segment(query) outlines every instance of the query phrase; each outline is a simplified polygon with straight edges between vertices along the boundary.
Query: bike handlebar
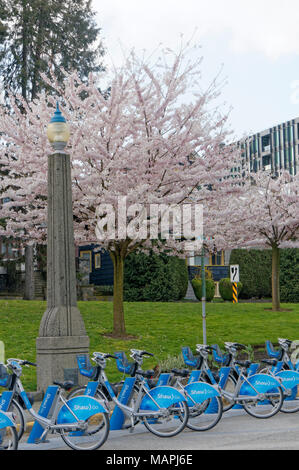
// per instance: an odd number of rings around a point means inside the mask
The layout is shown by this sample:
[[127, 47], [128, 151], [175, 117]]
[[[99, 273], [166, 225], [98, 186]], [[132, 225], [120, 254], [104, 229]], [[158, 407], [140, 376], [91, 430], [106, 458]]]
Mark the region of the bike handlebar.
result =
[[23, 360], [15, 358], [9, 358], [8, 360], [7, 358], [7, 363], [10, 364], [13, 362], [15, 362], [22, 366], [25, 365], [29, 365], [37, 367], [37, 364], [26, 360]]
[[132, 354], [135, 355], [143, 356], [144, 355], [152, 356], [152, 357], [155, 355], [147, 351], [143, 350], [141, 350], [131, 349]]

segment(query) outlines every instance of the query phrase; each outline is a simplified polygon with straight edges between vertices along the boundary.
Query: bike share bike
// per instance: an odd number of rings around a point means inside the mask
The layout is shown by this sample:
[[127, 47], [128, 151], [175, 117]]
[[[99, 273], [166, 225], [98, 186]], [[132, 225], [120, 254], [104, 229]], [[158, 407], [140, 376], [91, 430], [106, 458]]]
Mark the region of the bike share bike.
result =
[[[91, 367], [86, 355], [77, 356], [79, 367], [81, 374], [93, 379], [84, 388], [80, 387], [73, 390], [68, 396], [68, 398], [76, 397], [78, 393], [83, 393], [88, 396], [93, 396], [103, 399], [105, 396], [106, 404], [108, 403], [107, 396], [110, 398], [110, 406], [112, 413], [110, 420], [110, 430], [122, 429], [126, 417], [129, 417], [131, 431], [133, 431], [138, 420], [142, 422], [149, 431], [160, 437], [171, 437], [176, 435], [184, 429], [188, 421], [189, 413], [186, 398], [176, 389], [167, 385], [156, 386], [150, 389], [147, 384], [147, 379], [152, 372], [146, 371], [139, 369], [135, 372], [137, 376], [126, 378], [120, 391], [117, 397], [115, 390], [106, 375], [105, 371], [107, 359], [113, 358], [118, 360], [117, 356], [99, 352], [94, 352], [92, 358], [96, 365], [95, 369]], [[143, 350], [142, 355], [150, 354]], [[135, 388], [136, 393], [133, 399], [133, 392]]]
[[[157, 379], [158, 384], [168, 384], [178, 389], [186, 397], [189, 410], [189, 418], [186, 426], [195, 431], [205, 431], [211, 429], [218, 423], [222, 416], [222, 401], [217, 387], [202, 382], [198, 383], [198, 375], [197, 371], [190, 372], [188, 369], [173, 369], [168, 373], [161, 373]], [[142, 363], [142, 351], [132, 349], [130, 357], [135, 361], [130, 364], [123, 350], [114, 354], [118, 357], [117, 366], [119, 371], [132, 376], [138, 375], [138, 369]], [[153, 380], [148, 379], [147, 383], [149, 387], [155, 386]], [[149, 371], [153, 375], [154, 371]]]
[[[48, 433], [55, 433], [59, 434], [66, 444], [74, 450], [94, 450], [103, 445], [107, 438], [109, 433], [109, 415], [104, 402], [88, 396], [77, 396], [76, 398], [69, 400], [65, 398], [64, 391], [70, 389], [71, 383], [69, 382], [62, 383], [56, 382], [47, 388], [39, 412], [35, 411], [24, 389], [20, 378], [23, 366], [32, 365], [36, 366], [35, 364], [25, 360], [17, 359], [7, 359], [6, 367], [10, 372], [10, 379], [9, 390], [4, 392], [1, 396], [0, 409], [2, 411], [10, 410], [12, 403], [16, 403], [19, 396], [30, 415], [31, 415], [34, 421], [33, 427], [28, 439], [28, 443], [40, 443], [44, 442]], [[24, 411], [20, 408], [22, 415], [21, 423], [25, 423]], [[24, 426], [20, 433], [24, 433]]]
[[[265, 341], [266, 349], [268, 356], [273, 359], [264, 359], [260, 361], [267, 366], [257, 363], [251, 364], [247, 372], [250, 375], [256, 372], [273, 375], [280, 382], [284, 398], [280, 411], [286, 413], [293, 413], [299, 411], [299, 362], [293, 364], [289, 356], [289, 352], [291, 348], [298, 347], [298, 344], [287, 339], [278, 338], [279, 348], [275, 349], [270, 341]], [[246, 348], [238, 343], [225, 343], [226, 354], [222, 354], [218, 345], [213, 345], [213, 357], [215, 361], [221, 364], [228, 364], [232, 366], [232, 375], [231, 380], [236, 382], [239, 372], [236, 362], [236, 355], [237, 351]]]
[[[16, 450], [18, 447], [18, 436], [14, 419], [13, 413], [7, 411], [7, 407], [4, 406], [4, 402], [3, 397], [0, 397], [0, 450]], [[0, 386], [6, 386], [7, 382], [7, 374], [5, 366], [2, 364], [0, 364]]]
[[194, 357], [189, 347], [182, 348], [183, 356], [186, 364], [196, 368], [201, 371], [200, 378], [211, 382], [218, 385], [222, 398], [228, 401], [231, 408], [236, 405], [241, 405], [249, 415], [258, 418], [269, 418], [275, 415], [281, 408], [284, 398], [280, 382], [277, 378], [267, 374], [248, 374], [248, 370], [251, 365], [251, 361], [235, 361], [236, 365], [240, 366], [238, 378], [233, 391], [228, 391], [225, 387], [227, 379], [233, 370], [231, 366], [220, 368], [218, 381], [207, 363], [208, 354], [214, 351], [212, 347], [205, 345], [197, 345], [196, 350], [199, 354], [199, 358]]
[[290, 356], [291, 349], [298, 349], [298, 343], [288, 339], [278, 338], [279, 348], [275, 349], [270, 341], [265, 341], [266, 349], [268, 356], [272, 359], [264, 359], [260, 362], [267, 365], [262, 371], [280, 379], [284, 395], [284, 401], [280, 411], [287, 413], [294, 413], [299, 411], [299, 362], [296, 358], [298, 351], [294, 353]]

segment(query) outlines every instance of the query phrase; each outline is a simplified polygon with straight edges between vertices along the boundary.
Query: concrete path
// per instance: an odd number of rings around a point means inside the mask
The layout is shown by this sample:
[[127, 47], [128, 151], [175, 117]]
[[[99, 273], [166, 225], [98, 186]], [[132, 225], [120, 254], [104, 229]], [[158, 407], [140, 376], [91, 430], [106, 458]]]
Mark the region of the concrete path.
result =
[[[112, 455], [110, 451], [130, 451], [147, 450], [160, 451], [171, 450], [175, 451], [220, 450], [299, 450], [299, 413], [291, 414], [280, 413], [269, 419], [257, 419], [250, 416], [243, 410], [233, 410], [224, 414], [220, 422], [212, 430], [199, 433], [186, 429], [177, 436], [170, 438], [159, 438], [146, 431], [143, 425], [137, 425], [133, 434], [127, 430], [111, 431], [106, 442], [98, 451], [107, 451], [108, 455]], [[37, 445], [26, 444], [28, 436], [25, 435], [19, 444], [19, 450], [69, 450], [60, 437], [50, 437], [49, 442]]]

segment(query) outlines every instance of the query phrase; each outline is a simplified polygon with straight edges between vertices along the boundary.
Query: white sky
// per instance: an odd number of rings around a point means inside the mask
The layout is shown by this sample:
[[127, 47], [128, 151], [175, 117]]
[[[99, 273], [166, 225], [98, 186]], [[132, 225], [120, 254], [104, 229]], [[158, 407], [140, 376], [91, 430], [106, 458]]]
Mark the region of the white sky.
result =
[[102, 37], [107, 51], [105, 59], [108, 66], [111, 60], [117, 65], [122, 61], [122, 47], [129, 50], [133, 47], [141, 53], [144, 48], [151, 53], [159, 44], [176, 49], [179, 45], [181, 33], [187, 40], [193, 36], [194, 41], [202, 45], [201, 52], [204, 58], [202, 69], [204, 79], [213, 79], [223, 63], [223, 78], [227, 78], [228, 82], [222, 93], [222, 100], [227, 102], [233, 109], [230, 120], [232, 129], [238, 135], [261, 131], [276, 124], [299, 116], [299, 0], [291, 0], [224, 0], [93, 0], [92, 4], [97, 13], [98, 24], [102, 29]]

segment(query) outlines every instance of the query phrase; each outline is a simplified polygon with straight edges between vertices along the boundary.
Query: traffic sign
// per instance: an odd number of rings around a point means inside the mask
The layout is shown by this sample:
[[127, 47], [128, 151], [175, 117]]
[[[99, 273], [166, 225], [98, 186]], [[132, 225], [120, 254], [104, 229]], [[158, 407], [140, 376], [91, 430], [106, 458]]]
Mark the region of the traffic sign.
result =
[[239, 265], [231, 265], [230, 268], [230, 280], [232, 283], [236, 283], [240, 282]]

